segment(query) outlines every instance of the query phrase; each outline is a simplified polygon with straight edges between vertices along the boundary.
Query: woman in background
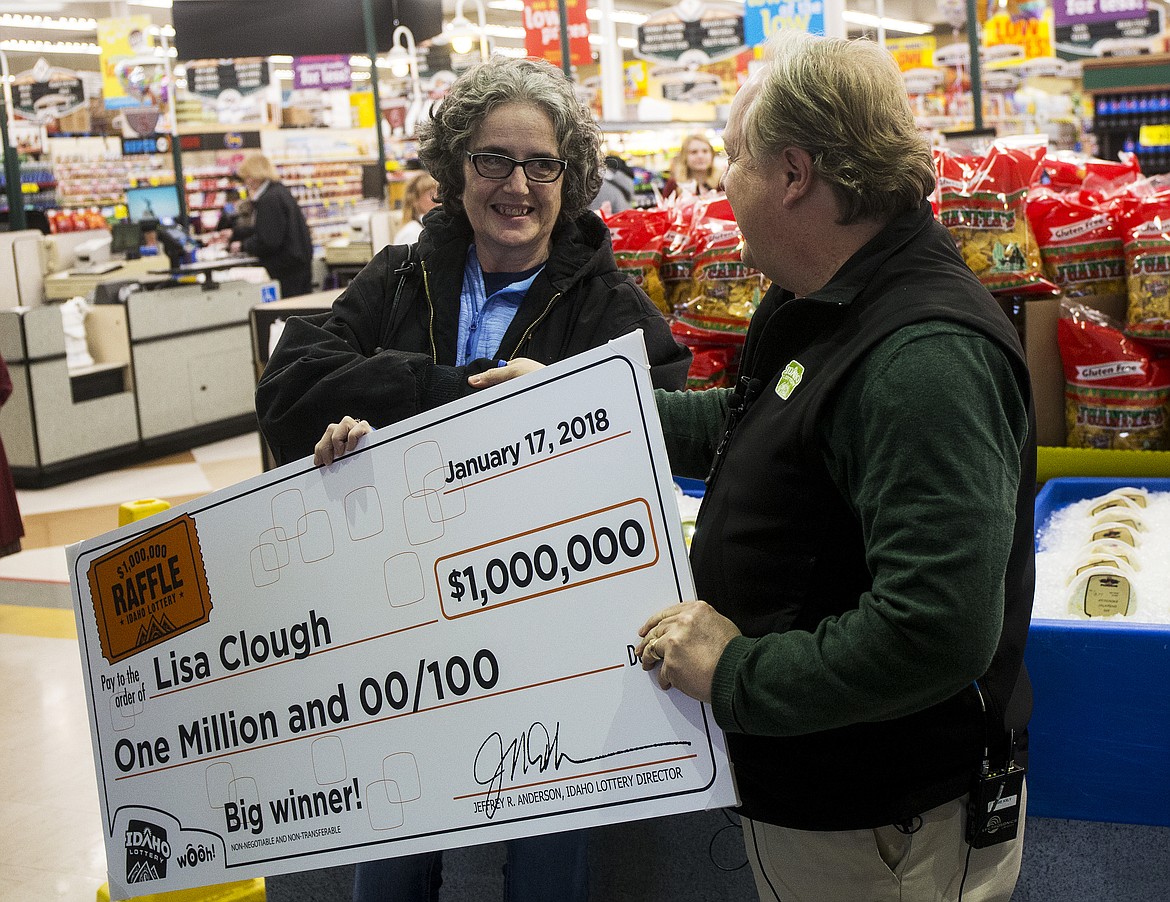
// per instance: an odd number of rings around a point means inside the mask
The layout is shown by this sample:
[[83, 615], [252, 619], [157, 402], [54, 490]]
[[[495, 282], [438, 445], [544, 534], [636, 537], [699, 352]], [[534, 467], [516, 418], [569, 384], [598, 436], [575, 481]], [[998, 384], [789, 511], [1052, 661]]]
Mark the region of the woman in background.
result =
[[279, 281], [282, 297], [291, 297], [310, 293], [313, 246], [307, 222], [296, 200], [287, 187], [282, 184], [272, 162], [263, 154], [255, 153], [245, 157], [235, 173], [245, 186], [254, 211], [254, 224], [249, 227], [237, 224], [231, 235], [232, 249], [257, 257], [271, 277]]
[[[0, 441], [0, 557], [21, 551], [21, 539], [24, 533], [14, 485], [2, 441]], [[0, 355], [0, 407], [4, 404], [13, 392], [13, 385], [4, 358]]]
[[421, 221], [424, 215], [437, 205], [434, 194], [438, 187], [436, 180], [426, 171], [420, 171], [407, 184], [404, 192], [402, 210], [402, 224], [395, 234], [392, 243], [396, 245], [412, 244], [416, 241], [423, 228]]
[[716, 165], [716, 154], [713, 146], [707, 138], [700, 134], [693, 134], [686, 137], [671, 163], [670, 176], [663, 190], [663, 197], [669, 197], [680, 192], [684, 192], [699, 195], [718, 190], [722, 173]]

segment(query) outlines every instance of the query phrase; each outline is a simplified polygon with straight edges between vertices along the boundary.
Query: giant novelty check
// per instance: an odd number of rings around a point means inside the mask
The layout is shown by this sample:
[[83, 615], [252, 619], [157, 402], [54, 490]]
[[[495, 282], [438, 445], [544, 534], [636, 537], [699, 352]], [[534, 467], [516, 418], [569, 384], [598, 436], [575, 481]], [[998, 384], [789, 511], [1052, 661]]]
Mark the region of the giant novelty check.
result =
[[656, 609], [693, 597], [693, 587], [640, 333], [370, 435], [356, 451], [324, 470], [302, 460], [73, 547], [69, 553], [113, 899], [130, 896], [733, 804], [736, 799], [722, 738], [709, 709], [674, 690], [663, 692], [632, 656], [638, 626]]

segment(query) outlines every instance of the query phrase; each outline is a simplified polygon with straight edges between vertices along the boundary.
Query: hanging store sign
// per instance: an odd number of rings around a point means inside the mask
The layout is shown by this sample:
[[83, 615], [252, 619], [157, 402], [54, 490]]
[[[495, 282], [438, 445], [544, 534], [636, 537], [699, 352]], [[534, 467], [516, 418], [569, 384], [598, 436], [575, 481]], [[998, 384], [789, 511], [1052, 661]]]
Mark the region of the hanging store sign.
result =
[[744, 7], [744, 38], [748, 46], [760, 46], [779, 29], [793, 29], [814, 34], [825, 34], [824, 9], [824, 0], [746, 0]]
[[214, 151], [252, 149], [258, 149], [262, 146], [259, 131], [250, 131], [237, 131], [185, 134], [179, 136], [178, 141], [181, 151]]
[[270, 85], [269, 64], [262, 58], [242, 58], [240, 59], [198, 60], [186, 63], [188, 91], [203, 98], [217, 98], [225, 91], [234, 90], [242, 95], [251, 94]]
[[999, 13], [987, 19], [983, 26], [982, 37], [983, 56], [986, 65], [993, 67], [997, 64], [1003, 65], [1039, 57], [1049, 57], [1054, 56], [1052, 12], [1046, 8], [1040, 17], [1025, 17], [1013, 18], [1005, 13]]
[[[562, 65], [560, 39], [560, 18], [557, 0], [524, 0], [523, 22], [526, 33], [526, 51], [529, 56], [543, 58], [558, 66]], [[592, 61], [592, 53], [589, 41], [590, 28], [586, 15], [586, 0], [565, 0], [566, 22], [569, 41], [570, 63], [574, 66], [589, 65]]]
[[31, 69], [14, 76], [12, 82], [12, 99], [15, 116], [41, 124], [56, 120], [85, 106], [86, 100], [83, 82], [77, 72], [52, 66], [42, 58]]
[[1057, 27], [1094, 22], [1113, 23], [1119, 20], [1140, 19], [1144, 17], [1148, 9], [1147, 0], [1053, 0], [1054, 22]]
[[122, 156], [163, 154], [171, 152], [171, 138], [167, 135], [149, 135], [144, 137], [125, 137], [121, 138]]
[[186, 65], [188, 92], [214, 110], [216, 119], [223, 124], [261, 123], [265, 117], [265, 91], [271, 84], [270, 68], [266, 59], [248, 58], [189, 61]]
[[294, 59], [292, 65], [294, 90], [314, 89], [331, 90], [350, 90], [353, 84], [352, 73], [348, 55], [319, 55], [298, 57]]
[[937, 47], [937, 39], [932, 35], [906, 38], [886, 39], [886, 46], [903, 73], [919, 69], [928, 69], [934, 66], [934, 54]]
[[161, 105], [161, 87], [166, 74], [161, 60], [153, 55], [154, 46], [149, 16], [137, 15], [111, 19], [98, 19], [96, 25], [102, 72], [102, 91], [106, 109], [148, 105]]
[[1058, 25], [1055, 30], [1055, 45], [1057, 54], [1067, 59], [1077, 59], [1100, 56], [1141, 54], [1153, 52], [1153, 40], [1164, 31], [1164, 10], [1160, 7], [1151, 7], [1143, 18], [1107, 21], [1082, 22], [1070, 25]]
[[650, 16], [638, 29], [638, 45], [635, 54], [644, 59], [700, 66], [736, 55], [745, 47], [743, 11], [737, 6], [717, 3], [704, 3], [697, 0], [684, 0], [676, 6]]

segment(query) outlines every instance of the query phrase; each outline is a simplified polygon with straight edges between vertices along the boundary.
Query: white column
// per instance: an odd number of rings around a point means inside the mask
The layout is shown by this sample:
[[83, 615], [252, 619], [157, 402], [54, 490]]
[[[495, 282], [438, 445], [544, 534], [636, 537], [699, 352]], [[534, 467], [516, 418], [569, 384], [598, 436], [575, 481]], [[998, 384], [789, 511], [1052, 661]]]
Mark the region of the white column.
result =
[[825, 31], [827, 37], [843, 38], [847, 36], [843, 13], [845, 9], [845, 0], [824, 0], [824, 9]]
[[601, 14], [599, 22], [599, 34], [602, 39], [600, 47], [600, 58], [602, 95], [602, 116], [605, 121], [620, 121], [626, 119], [624, 89], [623, 57], [621, 49], [617, 44], [617, 34], [613, 18], [614, 12], [613, 0], [601, 0], [598, 4]]

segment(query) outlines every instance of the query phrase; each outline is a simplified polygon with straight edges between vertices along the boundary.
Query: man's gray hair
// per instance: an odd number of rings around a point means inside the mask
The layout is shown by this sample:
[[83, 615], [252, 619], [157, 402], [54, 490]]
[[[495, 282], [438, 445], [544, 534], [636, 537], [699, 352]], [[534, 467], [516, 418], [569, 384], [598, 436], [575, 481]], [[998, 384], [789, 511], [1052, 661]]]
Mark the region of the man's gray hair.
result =
[[463, 211], [461, 198], [464, 188], [464, 162], [474, 135], [488, 113], [500, 106], [515, 103], [529, 104], [545, 112], [552, 121], [557, 143], [557, 155], [568, 162], [562, 181], [561, 219], [573, 219], [585, 211], [599, 190], [602, 179], [601, 133], [589, 109], [577, 100], [573, 86], [561, 70], [544, 60], [495, 56], [462, 73], [430, 117], [418, 129], [420, 162], [435, 178], [439, 185], [437, 196], [449, 212]]
[[828, 38], [785, 29], [777, 33], [768, 43], [758, 92], [745, 114], [743, 136], [746, 151], [757, 160], [776, 155], [789, 146], [800, 148], [811, 154], [816, 174], [830, 184], [839, 202], [841, 225], [868, 219], [883, 220], [917, 208], [935, 187], [935, 168], [928, 142], [917, 128], [901, 74], [890, 53], [872, 41]]

